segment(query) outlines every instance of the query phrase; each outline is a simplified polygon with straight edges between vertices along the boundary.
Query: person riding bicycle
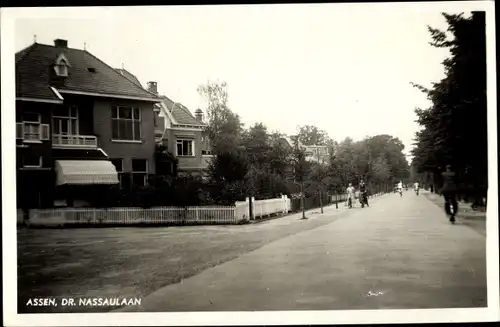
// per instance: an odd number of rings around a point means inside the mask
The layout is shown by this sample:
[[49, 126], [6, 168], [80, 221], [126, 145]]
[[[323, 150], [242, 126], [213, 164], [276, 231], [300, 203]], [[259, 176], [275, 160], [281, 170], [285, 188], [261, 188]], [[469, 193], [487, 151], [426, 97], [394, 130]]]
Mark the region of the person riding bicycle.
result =
[[347, 191], [347, 202], [349, 206], [353, 206], [354, 201], [353, 201], [355, 197], [355, 189], [352, 185], [352, 183], [349, 183], [348, 187], [346, 191]]
[[[449, 220], [453, 223], [455, 220], [455, 215], [458, 209], [458, 203], [456, 198], [457, 186], [456, 179], [456, 175], [453, 170], [451, 165], [446, 165], [446, 171], [442, 172], [441, 174], [443, 181], [443, 185], [441, 189], [441, 192], [445, 199], [445, 212], [450, 216]], [[453, 214], [451, 211], [451, 207], [453, 207]]]
[[415, 182], [414, 185], [414, 190], [418, 196], [419, 188], [419, 182]]
[[402, 194], [403, 188], [403, 184], [401, 180], [397, 185], [397, 190], [400, 194], [401, 196]]
[[361, 180], [359, 186], [359, 190], [360, 194], [359, 195], [361, 204], [364, 201], [367, 206], [369, 206], [368, 203], [368, 199], [367, 188], [365, 183], [364, 180]]

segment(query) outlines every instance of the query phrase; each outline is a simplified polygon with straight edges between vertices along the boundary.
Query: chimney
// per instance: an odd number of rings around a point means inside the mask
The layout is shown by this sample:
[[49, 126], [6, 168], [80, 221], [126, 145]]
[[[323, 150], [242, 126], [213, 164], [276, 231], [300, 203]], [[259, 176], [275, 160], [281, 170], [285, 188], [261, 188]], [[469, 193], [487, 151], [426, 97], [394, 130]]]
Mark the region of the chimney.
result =
[[68, 43], [67, 40], [61, 39], [58, 39], [54, 40], [54, 43], [55, 47], [63, 48], [67, 48], [68, 47]]
[[195, 112], [195, 117], [198, 121], [203, 122], [204, 117], [203, 116], [203, 111], [201, 109], [197, 109]]
[[158, 94], [157, 87], [157, 82], [152, 81], [148, 81], [150, 82], [147, 82], [147, 90], [150, 92], [155, 94], [156, 95]]

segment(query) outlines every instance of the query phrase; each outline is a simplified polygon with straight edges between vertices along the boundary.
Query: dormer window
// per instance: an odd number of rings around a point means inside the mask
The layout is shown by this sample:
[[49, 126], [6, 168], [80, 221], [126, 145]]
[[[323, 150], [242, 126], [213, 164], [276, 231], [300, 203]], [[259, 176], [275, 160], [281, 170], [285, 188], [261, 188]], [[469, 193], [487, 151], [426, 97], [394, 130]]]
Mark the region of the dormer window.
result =
[[68, 75], [68, 67], [70, 66], [68, 61], [64, 54], [61, 54], [56, 61], [54, 65], [54, 70], [57, 76], [63, 77], [67, 77]]

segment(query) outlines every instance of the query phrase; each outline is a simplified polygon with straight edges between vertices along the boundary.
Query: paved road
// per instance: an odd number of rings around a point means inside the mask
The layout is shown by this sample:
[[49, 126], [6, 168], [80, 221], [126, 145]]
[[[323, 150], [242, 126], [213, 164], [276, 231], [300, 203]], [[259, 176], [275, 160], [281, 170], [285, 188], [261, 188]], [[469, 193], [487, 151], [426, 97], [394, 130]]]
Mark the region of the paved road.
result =
[[486, 306], [486, 278], [485, 237], [467, 226], [459, 223], [451, 226], [441, 209], [424, 196], [417, 196], [409, 190], [401, 199], [397, 193], [378, 198], [369, 208], [358, 208], [324, 226], [283, 238], [228, 262], [204, 271], [179, 283], [167, 286], [144, 298], [141, 307], [128, 307], [119, 311], [220, 311], [310, 310], [462, 308]]

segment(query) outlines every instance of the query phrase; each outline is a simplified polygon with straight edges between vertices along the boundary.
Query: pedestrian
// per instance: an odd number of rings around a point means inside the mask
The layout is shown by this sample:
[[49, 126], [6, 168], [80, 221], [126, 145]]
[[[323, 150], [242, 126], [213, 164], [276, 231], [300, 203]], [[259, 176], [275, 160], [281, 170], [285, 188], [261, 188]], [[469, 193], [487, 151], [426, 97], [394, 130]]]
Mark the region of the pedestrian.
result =
[[[446, 214], [450, 216], [449, 220], [453, 223], [455, 222], [455, 216], [458, 209], [458, 205], [456, 196], [457, 194], [457, 190], [456, 175], [453, 170], [451, 165], [446, 165], [446, 171], [442, 172], [441, 174], [443, 181], [443, 185], [441, 189], [441, 193], [445, 199], [445, 210]], [[453, 209], [453, 212], [450, 210]]]

